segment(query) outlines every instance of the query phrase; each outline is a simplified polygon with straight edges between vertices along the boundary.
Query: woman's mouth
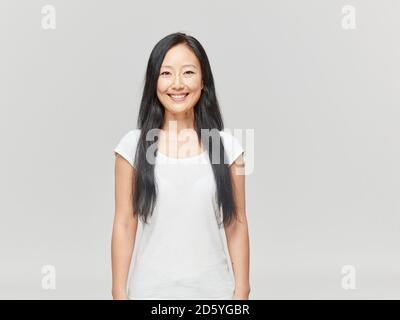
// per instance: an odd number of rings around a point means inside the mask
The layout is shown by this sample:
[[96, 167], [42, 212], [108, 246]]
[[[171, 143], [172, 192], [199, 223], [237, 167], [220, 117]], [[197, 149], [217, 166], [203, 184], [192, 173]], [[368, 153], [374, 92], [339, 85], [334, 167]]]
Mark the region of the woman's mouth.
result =
[[177, 103], [180, 103], [185, 101], [187, 96], [188, 96], [189, 93], [185, 93], [183, 94], [168, 94], [168, 95], [171, 99], [173, 101]]

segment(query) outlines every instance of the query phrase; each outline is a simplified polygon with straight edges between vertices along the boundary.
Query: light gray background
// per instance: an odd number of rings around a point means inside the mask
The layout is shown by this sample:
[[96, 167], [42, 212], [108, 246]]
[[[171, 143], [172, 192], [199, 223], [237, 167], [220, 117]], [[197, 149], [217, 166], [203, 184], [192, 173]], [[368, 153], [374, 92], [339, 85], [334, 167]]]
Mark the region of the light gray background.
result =
[[[171, 32], [182, 31], [195, 36], [204, 46], [211, 62], [226, 128], [255, 129], [255, 170], [246, 180], [251, 252], [251, 299], [341, 299], [400, 298], [400, 214], [399, 210], [400, 172], [399, 131], [400, 1], [373, 1], [230, 1], [65, 1], [1, 0], [0, 5], [0, 106], [1, 171], [0, 188], [0, 299], [111, 299], [111, 270], [110, 245], [114, 206], [114, 148], [122, 135], [135, 126], [146, 64], [151, 50], [158, 40]], [[56, 30], [44, 30], [41, 26], [41, 6], [52, 3], [56, 9]], [[349, 264], [356, 268], [356, 290], [344, 290], [341, 285], [342, 266]], [[43, 290], [41, 267], [47, 264], [56, 266], [56, 290]], [[356, 30], [342, 29], [343, 5], [354, 5], [356, 10]]]

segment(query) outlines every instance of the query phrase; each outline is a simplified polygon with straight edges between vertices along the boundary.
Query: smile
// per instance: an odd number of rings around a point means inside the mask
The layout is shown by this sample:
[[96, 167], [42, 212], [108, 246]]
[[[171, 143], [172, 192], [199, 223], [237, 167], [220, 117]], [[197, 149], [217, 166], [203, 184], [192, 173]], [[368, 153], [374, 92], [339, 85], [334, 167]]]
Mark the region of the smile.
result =
[[168, 94], [168, 95], [171, 99], [173, 101], [179, 103], [179, 102], [183, 102], [187, 99], [186, 98], [189, 94], [190, 93], [187, 93], [183, 94]]

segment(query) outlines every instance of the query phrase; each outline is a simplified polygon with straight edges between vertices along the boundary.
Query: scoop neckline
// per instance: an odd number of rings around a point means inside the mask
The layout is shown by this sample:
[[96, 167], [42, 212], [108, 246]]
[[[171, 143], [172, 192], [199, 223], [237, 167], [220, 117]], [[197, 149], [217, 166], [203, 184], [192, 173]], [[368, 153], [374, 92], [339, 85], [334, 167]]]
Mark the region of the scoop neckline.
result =
[[198, 158], [206, 154], [207, 150], [206, 150], [199, 154], [193, 156], [181, 158], [172, 157], [168, 156], [161, 152], [157, 150], [157, 155], [160, 155], [165, 158], [180, 161], [194, 159]]

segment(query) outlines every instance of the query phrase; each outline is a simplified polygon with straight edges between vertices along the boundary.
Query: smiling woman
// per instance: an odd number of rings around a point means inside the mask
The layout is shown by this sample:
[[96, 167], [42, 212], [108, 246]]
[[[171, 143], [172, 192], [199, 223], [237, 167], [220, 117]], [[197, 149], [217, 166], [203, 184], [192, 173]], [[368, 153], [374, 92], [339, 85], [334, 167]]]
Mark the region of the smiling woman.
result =
[[199, 61], [190, 48], [185, 44], [178, 44], [170, 49], [166, 55], [160, 69], [160, 76], [157, 83], [157, 97], [167, 110], [170, 113], [183, 112], [192, 108], [200, 98], [201, 92], [204, 86], [202, 80], [202, 75]]
[[[222, 118], [214, 87], [214, 82], [208, 58], [202, 46], [194, 37], [181, 33], [174, 33], [160, 40], [152, 50], [147, 67], [145, 84], [136, 128], [124, 135], [114, 150], [116, 155], [115, 170], [116, 204], [112, 243], [113, 298], [121, 299], [248, 299], [250, 289], [249, 280], [249, 244], [245, 209], [244, 176], [237, 175], [237, 163], [244, 151], [238, 139], [224, 131]], [[128, 288], [126, 286], [139, 218], [143, 225], [142, 235], [139, 241]], [[225, 231], [235, 279], [229, 272], [228, 260], [221, 231]], [[155, 161], [149, 161], [148, 154], [154, 143], [152, 137], [154, 131], [158, 131]], [[172, 157], [169, 153], [179, 150], [190, 150], [185, 156]], [[189, 142], [183, 141], [182, 136], [190, 138]]]

